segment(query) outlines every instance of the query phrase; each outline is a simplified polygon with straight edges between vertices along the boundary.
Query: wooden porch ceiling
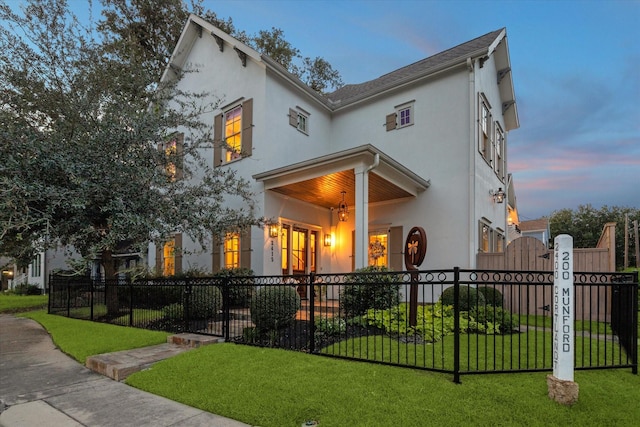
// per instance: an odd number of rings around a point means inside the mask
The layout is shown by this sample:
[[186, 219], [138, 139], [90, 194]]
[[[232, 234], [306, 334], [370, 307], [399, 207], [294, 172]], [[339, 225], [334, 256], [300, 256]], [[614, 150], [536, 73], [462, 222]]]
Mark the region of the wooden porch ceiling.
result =
[[[328, 174], [315, 178], [273, 188], [271, 190], [289, 197], [327, 208], [337, 208], [342, 199], [342, 191], [346, 191], [345, 200], [349, 207], [353, 207], [355, 203], [355, 176], [353, 170], [345, 170], [340, 172]], [[369, 188], [368, 203], [374, 203], [412, 197], [410, 193], [381, 177], [374, 172], [369, 172]]]

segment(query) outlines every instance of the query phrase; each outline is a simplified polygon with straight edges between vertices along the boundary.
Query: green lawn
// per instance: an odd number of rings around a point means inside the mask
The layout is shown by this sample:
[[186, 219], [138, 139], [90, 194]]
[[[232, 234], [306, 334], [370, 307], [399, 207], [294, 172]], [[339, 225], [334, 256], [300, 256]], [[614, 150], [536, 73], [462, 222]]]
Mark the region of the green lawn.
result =
[[156, 364], [151, 369], [134, 374], [127, 379], [128, 384], [208, 411], [260, 426], [299, 426], [307, 420], [316, 420], [323, 426], [519, 426], [603, 426], [635, 426], [640, 418], [640, 406], [635, 404], [640, 398], [640, 378], [628, 370], [588, 371], [575, 372], [580, 389], [579, 402], [571, 408], [562, 406], [547, 398], [546, 373], [463, 376], [461, 385], [454, 384], [450, 375], [328, 358], [281, 350], [267, 349], [229, 344], [204, 347]]
[[0, 313], [15, 313], [19, 312], [46, 308], [48, 304], [48, 295], [25, 295], [5, 294], [0, 292]]
[[[219, 344], [200, 348], [161, 362], [128, 378], [127, 383], [135, 387], [221, 415], [259, 426], [299, 426], [306, 421], [315, 420], [322, 426], [454, 426], [464, 425], [485, 426], [602, 426], [635, 426], [640, 417], [640, 378], [628, 369], [576, 371], [575, 377], [580, 389], [579, 402], [571, 408], [559, 405], [547, 397], [546, 372], [484, 375], [462, 375], [462, 385], [452, 383], [452, 375], [330, 358], [288, 351], [229, 344]], [[47, 328], [60, 348], [82, 362], [90, 355], [164, 342], [167, 334], [55, 316], [36, 311], [22, 314], [38, 321]], [[485, 340], [462, 338], [462, 342], [484, 353]]]
[[55, 344], [65, 352], [83, 364], [88, 356], [159, 344], [167, 342], [167, 338], [170, 334], [165, 332], [153, 331], [75, 319], [71, 319], [60, 316], [47, 314], [43, 311], [35, 311], [21, 314], [21, 316], [32, 318], [44, 326], [50, 333]]

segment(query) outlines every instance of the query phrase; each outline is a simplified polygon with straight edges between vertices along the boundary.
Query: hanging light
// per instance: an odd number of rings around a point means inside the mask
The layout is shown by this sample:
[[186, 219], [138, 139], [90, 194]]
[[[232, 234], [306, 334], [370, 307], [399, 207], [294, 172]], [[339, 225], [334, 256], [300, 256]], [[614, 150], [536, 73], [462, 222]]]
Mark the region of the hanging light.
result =
[[346, 191], [342, 191], [342, 200], [339, 204], [338, 209], [338, 219], [343, 222], [348, 220], [349, 214], [348, 207], [345, 201], [345, 197]]
[[496, 191], [492, 190], [490, 191], [490, 195], [493, 196], [494, 202], [498, 203], [502, 203], [504, 202], [505, 194], [501, 187]]

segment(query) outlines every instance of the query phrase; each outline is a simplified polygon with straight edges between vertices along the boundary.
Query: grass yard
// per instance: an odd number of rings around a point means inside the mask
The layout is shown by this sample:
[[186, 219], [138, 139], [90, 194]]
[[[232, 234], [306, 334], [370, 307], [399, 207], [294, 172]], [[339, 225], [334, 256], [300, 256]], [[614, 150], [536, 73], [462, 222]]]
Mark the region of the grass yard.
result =
[[170, 334], [165, 332], [153, 331], [75, 319], [71, 319], [60, 316], [47, 314], [43, 311], [34, 311], [20, 314], [35, 320], [44, 326], [51, 335], [54, 342], [64, 352], [83, 364], [88, 356], [154, 345], [168, 342], [167, 338]]
[[[228, 343], [202, 347], [155, 364], [151, 368], [128, 377], [127, 384], [204, 410], [259, 426], [299, 426], [310, 420], [318, 421], [321, 426], [492, 426], [636, 426], [640, 417], [640, 376], [632, 374], [630, 369], [576, 371], [575, 378], [580, 388], [579, 402], [570, 408], [548, 399], [546, 377], [550, 372], [509, 374], [463, 375], [461, 385], [452, 383], [452, 375], [310, 355], [296, 352], [239, 345]], [[72, 319], [35, 311], [21, 314], [40, 322], [51, 334], [57, 346], [83, 364], [87, 356], [166, 342], [166, 333]], [[461, 339], [462, 345], [470, 347], [482, 363], [490, 359], [490, 352], [502, 353], [511, 364], [510, 353], [528, 339], [550, 340], [547, 331], [531, 331], [513, 336], [470, 335]], [[355, 340], [341, 344], [346, 352], [369, 346], [382, 359], [389, 357], [430, 360], [381, 343]], [[440, 358], [445, 367], [452, 358], [437, 342], [427, 356]], [[593, 340], [586, 338], [575, 346], [579, 355]], [[529, 358], [538, 361], [539, 354]]]
[[0, 313], [15, 313], [25, 311], [42, 309], [47, 307], [48, 303], [48, 295], [25, 295], [5, 294], [0, 292]]
[[220, 344], [201, 348], [156, 364], [151, 369], [131, 375], [126, 382], [135, 387], [253, 425], [268, 426], [299, 426], [309, 420], [318, 421], [321, 426], [456, 426], [464, 425], [485, 426], [569, 426], [635, 426], [640, 418], [640, 378], [628, 370], [576, 371], [576, 380], [580, 387], [579, 402], [571, 408], [562, 406], [547, 398], [546, 373], [462, 376], [462, 385], [454, 384], [450, 375], [328, 358], [281, 350], [226, 344]]
[[[552, 332], [530, 331], [525, 333], [510, 335], [485, 335], [469, 334], [460, 336], [460, 351], [463, 356], [460, 365], [461, 371], [473, 372], [489, 370], [552, 369]], [[446, 336], [440, 341], [432, 344], [422, 345], [402, 344], [387, 337], [376, 335], [345, 340], [320, 350], [326, 354], [379, 361], [435, 369], [452, 370], [454, 365], [454, 336]], [[627, 361], [627, 354], [621, 352], [618, 347], [609, 342], [605, 347], [604, 341], [578, 336], [575, 345], [577, 366], [605, 366]]]

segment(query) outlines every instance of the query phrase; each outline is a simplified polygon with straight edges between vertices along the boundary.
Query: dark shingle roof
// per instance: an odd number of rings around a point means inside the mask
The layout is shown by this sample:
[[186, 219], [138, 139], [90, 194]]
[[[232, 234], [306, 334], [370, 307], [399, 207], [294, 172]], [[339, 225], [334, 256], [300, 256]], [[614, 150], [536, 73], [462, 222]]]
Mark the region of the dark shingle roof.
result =
[[493, 43], [504, 29], [500, 29], [486, 34], [482, 36], [432, 56], [391, 72], [373, 80], [359, 84], [347, 85], [325, 96], [334, 107], [342, 106], [382, 91], [421, 76], [427, 75], [445, 65], [464, 61], [472, 54], [485, 50]]

